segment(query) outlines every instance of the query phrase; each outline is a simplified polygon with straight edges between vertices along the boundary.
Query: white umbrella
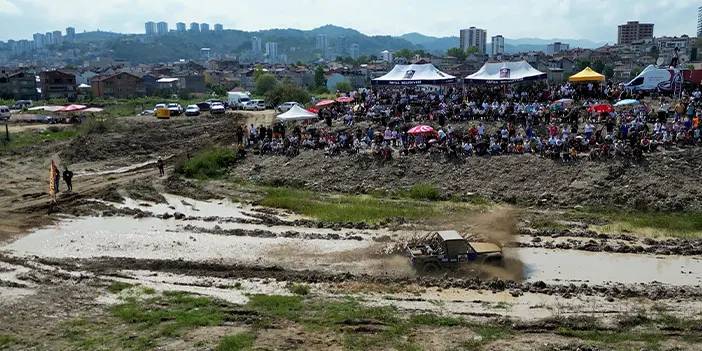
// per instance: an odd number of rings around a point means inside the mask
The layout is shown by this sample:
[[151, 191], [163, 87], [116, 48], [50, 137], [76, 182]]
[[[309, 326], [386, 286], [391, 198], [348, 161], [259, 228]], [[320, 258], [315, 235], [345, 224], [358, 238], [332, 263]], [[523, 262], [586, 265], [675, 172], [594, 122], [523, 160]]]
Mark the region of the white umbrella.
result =
[[626, 99], [618, 102], [613, 106], [617, 107], [628, 106], [633, 105], [637, 105], [641, 103], [637, 100], [633, 99]]

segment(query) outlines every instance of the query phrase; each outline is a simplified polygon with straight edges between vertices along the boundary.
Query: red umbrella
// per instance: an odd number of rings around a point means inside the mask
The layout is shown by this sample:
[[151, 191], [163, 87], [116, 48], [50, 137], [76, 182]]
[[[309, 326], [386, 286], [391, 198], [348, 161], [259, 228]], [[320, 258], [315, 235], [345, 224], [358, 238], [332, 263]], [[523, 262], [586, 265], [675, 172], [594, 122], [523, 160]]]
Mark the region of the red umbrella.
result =
[[411, 128], [408, 132], [408, 133], [413, 135], [434, 133], [436, 131], [431, 126], [423, 125], [418, 125], [418, 126]]
[[598, 105], [593, 105], [588, 108], [589, 113], [590, 112], [603, 113], [610, 113], [614, 111], [614, 109], [612, 105], [608, 104], [596, 104]]
[[66, 106], [56, 112], [68, 112], [77, 111], [81, 110], [86, 109], [87, 106], [74, 104], [73, 104]]
[[350, 97], [347, 97], [343, 96], [336, 99], [336, 102], [343, 103], [349, 103], [354, 101], [354, 98]]
[[307, 109], [309, 111], [315, 113], [319, 113], [319, 109], [314, 107], [311, 107]]
[[325, 107], [333, 104], [337, 101], [331, 100], [321, 100], [314, 106], [319, 107]]

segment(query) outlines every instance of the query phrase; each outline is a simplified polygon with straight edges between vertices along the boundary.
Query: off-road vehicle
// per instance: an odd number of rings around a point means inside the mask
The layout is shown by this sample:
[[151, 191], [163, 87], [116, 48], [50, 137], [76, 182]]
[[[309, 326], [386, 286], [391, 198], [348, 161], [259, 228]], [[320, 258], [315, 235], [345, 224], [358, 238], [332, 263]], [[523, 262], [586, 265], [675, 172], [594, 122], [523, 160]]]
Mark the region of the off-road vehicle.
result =
[[457, 231], [441, 231], [433, 234], [432, 238], [425, 244], [406, 248], [413, 266], [418, 272], [431, 273], [444, 269], [453, 269], [470, 262], [484, 262], [501, 260], [502, 256], [502, 249], [497, 245], [492, 243], [470, 242], [466, 241]]

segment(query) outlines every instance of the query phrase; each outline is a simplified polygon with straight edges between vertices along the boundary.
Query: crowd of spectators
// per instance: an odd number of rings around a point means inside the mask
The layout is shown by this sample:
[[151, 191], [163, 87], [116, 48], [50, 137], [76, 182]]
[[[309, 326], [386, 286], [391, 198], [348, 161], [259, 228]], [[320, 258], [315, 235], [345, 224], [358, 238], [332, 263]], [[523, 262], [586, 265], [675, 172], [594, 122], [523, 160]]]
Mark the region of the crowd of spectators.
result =
[[[355, 101], [345, 104], [338, 103], [319, 110], [320, 121], [306, 125], [285, 126], [279, 123], [272, 126], [248, 126], [237, 131], [238, 141], [262, 154], [298, 155], [300, 149], [323, 149], [329, 157], [345, 153], [371, 153], [383, 159], [423, 152], [443, 153], [450, 157], [494, 156], [510, 154], [532, 154], [569, 162], [585, 157], [592, 159], [623, 158], [640, 159], [644, 154], [671, 147], [687, 147], [701, 144], [702, 93], [698, 90], [686, 92], [682, 98], [674, 101], [665, 96], [654, 96], [635, 104], [603, 113], [589, 112], [588, 107], [597, 104], [609, 104], [624, 98], [638, 98], [613, 85], [563, 85], [551, 87], [540, 83], [525, 87], [454, 87], [432, 90], [413, 88], [357, 91], [350, 95]], [[420, 124], [433, 126], [434, 132], [410, 135], [409, 129]]]

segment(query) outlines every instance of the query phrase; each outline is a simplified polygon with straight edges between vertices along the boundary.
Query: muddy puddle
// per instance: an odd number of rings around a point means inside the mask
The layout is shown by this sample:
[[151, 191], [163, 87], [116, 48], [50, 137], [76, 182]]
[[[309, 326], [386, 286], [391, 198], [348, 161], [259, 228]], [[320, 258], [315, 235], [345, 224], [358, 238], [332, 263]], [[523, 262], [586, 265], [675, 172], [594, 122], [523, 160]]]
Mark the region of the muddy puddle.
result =
[[660, 256], [640, 254], [597, 253], [573, 250], [558, 250], [535, 248], [507, 248], [503, 251], [506, 257], [517, 257], [524, 265], [524, 276], [529, 281], [543, 281], [549, 283], [574, 283], [603, 284], [608, 282], [629, 283], [649, 283], [658, 282], [671, 285], [686, 285], [693, 286], [702, 284], [702, 261], [699, 257], [679, 256]]
[[[159, 215], [177, 212], [193, 218], [215, 217], [226, 220], [208, 221], [201, 219], [181, 220], [152, 217], [139, 218], [125, 217], [85, 217], [65, 219], [57, 224], [41, 228], [1, 249], [19, 256], [34, 256], [60, 258], [125, 257], [123, 258], [205, 261], [229, 264], [274, 265], [290, 269], [322, 270], [340, 272], [404, 275], [414, 275], [405, 257], [396, 256], [388, 257], [379, 255], [386, 243], [379, 243], [374, 240], [381, 235], [396, 238], [415, 233], [380, 230], [329, 229], [242, 223], [236, 221], [253, 219], [251, 208], [226, 200], [202, 201], [165, 194], [166, 203], [152, 203], [127, 199], [121, 204], [109, 204], [121, 208], [140, 209]], [[488, 267], [487, 272], [495, 277], [512, 280], [542, 281], [553, 284], [587, 283], [591, 285], [612, 282], [629, 284], [658, 282], [670, 285], [693, 286], [702, 284], [702, 260], [695, 256], [660, 256], [641, 254], [624, 254], [536, 248], [506, 248], [503, 255], [515, 265], [508, 267]], [[285, 234], [292, 231], [297, 232], [293, 237]]]

